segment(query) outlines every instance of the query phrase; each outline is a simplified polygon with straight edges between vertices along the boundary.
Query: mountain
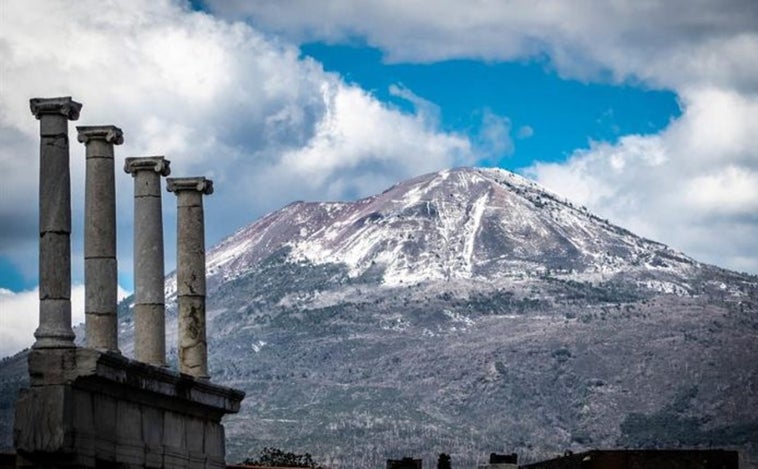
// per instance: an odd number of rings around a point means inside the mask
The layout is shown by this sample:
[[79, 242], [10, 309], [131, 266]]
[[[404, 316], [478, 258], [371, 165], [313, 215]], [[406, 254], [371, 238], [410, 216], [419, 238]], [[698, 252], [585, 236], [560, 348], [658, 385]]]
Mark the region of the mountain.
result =
[[[424, 467], [433, 467], [439, 452], [450, 453], [455, 467], [472, 467], [491, 452], [518, 452], [523, 462], [597, 447], [726, 447], [740, 449], [743, 467], [758, 464], [758, 278], [698, 262], [662, 244], [636, 236], [514, 174], [503, 170], [461, 168], [418, 177], [356, 202], [294, 203], [245, 227], [209, 250], [207, 257], [209, 360], [213, 380], [248, 392], [241, 413], [227, 419], [228, 460], [240, 460], [266, 446], [313, 454], [315, 460], [337, 468], [383, 468], [385, 459], [411, 455], [424, 458]], [[121, 307], [122, 352], [132, 351], [132, 318], [128, 300]], [[0, 364], [0, 384], [17, 387], [19, 357]], [[170, 324], [167, 343], [175, 345], [175, 276], [167, 277]]]

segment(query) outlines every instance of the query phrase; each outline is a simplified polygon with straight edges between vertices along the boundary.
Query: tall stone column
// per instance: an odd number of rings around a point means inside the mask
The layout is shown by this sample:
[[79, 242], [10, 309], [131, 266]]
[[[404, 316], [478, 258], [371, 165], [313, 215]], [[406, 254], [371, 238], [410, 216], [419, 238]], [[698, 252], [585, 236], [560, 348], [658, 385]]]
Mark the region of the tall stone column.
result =
[[170, 175], [170, 162], [161, 156], [126, 158], [124, 170], [134, 177], [135, 186], [134, 225], [134, 232], [135, 326], [135, 359], [157, 366], [165, 366], [165, 285], [161, 185], [160, 177]]
[[203, 379], [208, 379], [205, 305], [206, 285], [203, 196], [213, 193], [213, 182], [203, 177], [194, 178], [167, 178], [168, 190], [177, 196], [177, 287], [179, 316], [178, 320], [179, 346], [179, 368], [181, 372]]
[[36, 340], [33, 348], [73, 348], [75, 336], [71, 326], [71, 252], [70, 244], [71, 222], [71, 193], [69, 159], [68, 120], [78, 120], [81, 105], [68, 97], [53, 98], [34, 98], [30, 100], [31, 113], [40, 121], [40, 138], [39, 224], [40, 232], [39, 257], [39, 326], [34, 335]]
[[86, 145], [85, 214], [84, 227], [85, 322], [87, 346], [99, 350], [119, 353], [117, 333], [117, 282], [116, 233], [116, 210], [114, 160], [114, 145], [123, 144], [123, 132], [117, 127], [108, 124], [107, 126], [78, 126], [78, 140]]

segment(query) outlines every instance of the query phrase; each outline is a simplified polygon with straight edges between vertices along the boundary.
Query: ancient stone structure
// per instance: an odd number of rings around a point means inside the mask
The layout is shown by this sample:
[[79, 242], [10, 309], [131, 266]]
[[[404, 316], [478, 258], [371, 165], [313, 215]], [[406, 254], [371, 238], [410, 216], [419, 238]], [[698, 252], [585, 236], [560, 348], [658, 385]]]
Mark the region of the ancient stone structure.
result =
[[134, 308], [135, 322], [135, 355], [138, 360], [158, 366], [165, 366], [165, 304], [162, 206], [161, 177], [170, 174], [170, 162], [161, 156], [127, 158], [123, 169], [134, 177], [134, 253], [135, 304]]
[[116, 308], [117, 303], [116, 213], [114, 162], [114, 146], [123, 143], [123, 134], [120, 128], [109, 126], [78, 126], [78, 140], [86, 145], [85, 218], [84, 228], [85, 320], [87, 346], [98, 350], [118, 353], [117, 324]]
[[213, 193], [213, 182], [203, 177], [194, 178], [167, 178], [168, 190], [177, 196], [177, 279], [179, 343], [179, 367], [180, 371], [202, 379], [208, 379], [205, 310], [206, 285], [205, 280], [205, 256], [203, 196]]
[[39, 257], [39, 295], [40, 301], [39, 326], [35, 333], [35, 348], [74, 348], [74, 333], [71, 327], [71, 305], [70, 301], [71, 285], [70, 241], [71, 225], [68, 120], [78, 120], [81, 105], [68, 97], [57, 98], [35, 98], [30, 101], [31, 112], [40, 122], [40, 147], [39, 222], [40, 234]]
[[[16, 466], [22, 468], [223, 468], [225, 451], [222, 415], [238, 411], [245, 393], [213, 384], [203, 379], [127, 358], [117, 353], [117, 340], [110, 291], [93, 292], [87, 311], [98, 318], [88, 317], [87, 332], [94, 331], [87, 348], [74, 347], [71, 325], [70, 292], [70, 192], [67, 129], [67, 120], [77, 118], [80, 106], [69, 98], [32, 99], [31, 110], [41, 121], [40, 225], [40, 326], [35, 334], [37, 341], [29, 355], [30, 388], [20, 391], [14, 422], [14, 443], [17, 453]], [[102, 273], [102, 278], [88, 284], [88, 288], [112, 289], [115, 261], [115, 233], [110, 229], [116, 218], [111, 203], [114, 197], [112, 145], [121, 142], [120, 130], [111, 126], [79, 128], [80, 138], [87, 146], [87, 198], [100, 198], [86, 202], [85, 223], [100, 225], [89, 230], [85, 250], [90, 273]], [[167, 170], [154, 160], [150, 169], [158, 178], [150, 187], [159, 187], [159, 178]], [[202, 209], [200, 205], [200, 218], [195, 217], [196, 229], [202, 233]], [[126, 165], [136, 172], [135, 181], [140, 180], [137, 162]], [[203, 287], [205, 271], [195, 266], [195, 274], [201, 277]], [[159, 211], [151, 226], [162, 226]], [[204, 309], [199, 309], [197, 319], [204, 323]], [[198, 196], [211, 189], [198, 187]], [[162, 238], [152, 238], [150, 242], [162, 244]], [[138, 342], [136, 355], [143, 356]], [[161, 276], [161, 306], [163, 292]]]

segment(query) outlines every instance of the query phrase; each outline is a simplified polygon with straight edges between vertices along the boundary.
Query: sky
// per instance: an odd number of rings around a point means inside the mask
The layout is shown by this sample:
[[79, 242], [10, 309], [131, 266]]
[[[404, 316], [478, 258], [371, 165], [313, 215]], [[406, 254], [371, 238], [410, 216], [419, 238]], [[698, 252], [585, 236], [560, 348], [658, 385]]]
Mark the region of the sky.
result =
[[[119, 282], [123, 296], [132, 289], [132, 178], [120, 170], [126, 156], [163, 155], [171, 161], [172, 175], [212, 177], [216, 192], [205, 199], [207, 243], [209, 247], [250, 222], [295, 200], [352, 200], [378, 192], [403, 179], [455, 166], [495, 166], [514, 171], [640, 235], [665, 243], [701, 261], [756, 275], [758, 269], [758, 3], [751, 0], [488, 1], [358, 0], [115, 0], [108, 1], [2, 0], [0, 4], [0, 307], [0, 357], [31, 344], [37, 321], [37, 259], [38, 123], [28, 111], [31, 97], [71, 96], [83, 104], [80, 120], [70, 123], [73, 229], [72, 237], [74, 320], [81, 322], [84, 147], [76, 141], [75, 126], [113, 124], [124, 129], [125, 144], [116, 147]], [[175, 197], [163, 193], [167, 271], [175, 264]]]

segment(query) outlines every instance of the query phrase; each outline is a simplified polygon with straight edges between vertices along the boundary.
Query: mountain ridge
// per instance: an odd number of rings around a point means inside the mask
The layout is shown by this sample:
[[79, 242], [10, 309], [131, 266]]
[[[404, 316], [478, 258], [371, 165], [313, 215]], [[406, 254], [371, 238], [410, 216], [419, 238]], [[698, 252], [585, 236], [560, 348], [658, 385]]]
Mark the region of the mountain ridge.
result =
[[[356, 277], [378, 263], [387, 270], [382, 283], [393, 285], [405, 281], [443, 280], [447, 278], [487, 278], [502, 272], [516, 274], [528, 269], [539, 270], [549, 260], [548, 268], [580, 274], [609, 273], [630, 267], [627, 262], [654, 263], [653, 267], [662, 267], [666, 258], [681, 265], [699, 265], [696, 261], [659, 243], [639, 237], [541, 189], [534, 183], [505, 170], [460, 168], [425, 175], [397, 184], [380, 194], [352, 202], [296, 202], [266, 216], [222, 241], [208, 253], [209, 273], [212, 277], [217, 269], [230, 263], [233, 270], [272, 254], [271, 247], [291, 246], [294, 257], [316, 263], [332, 262], [345, 263]], [[586, 237], [587, 231], [605, 229], [604, 239]], [[400, 239], [398, 233], [429, 238], [425, 240]], [[476, 196], [473, 204], [468, 200], [473, 190]], [[530, 205], [540, 208], [535, 217]], [[497, 260], [488, 249], [503, 256]], [[416, 226], [403, 227], [412, 219]], [[244, 253], [254, 253], [257, 258], [246, 257]], [[503, 214], [506, 209], [512, 210], [514, 214]], [[543, 245], [533, 242], [536, 236]], [[517, 229], [503, 229], [509, 225]]]

